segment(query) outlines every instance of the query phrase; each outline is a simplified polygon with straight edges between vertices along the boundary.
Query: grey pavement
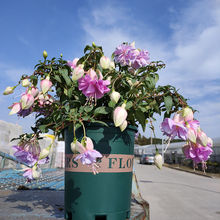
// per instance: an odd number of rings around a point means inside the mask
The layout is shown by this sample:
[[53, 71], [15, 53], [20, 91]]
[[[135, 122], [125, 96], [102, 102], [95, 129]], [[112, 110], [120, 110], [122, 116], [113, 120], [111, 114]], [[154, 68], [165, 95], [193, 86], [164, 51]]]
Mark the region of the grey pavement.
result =
[[0, 220], [29, 220], [27, 219], [35, 220], [39, 220], [46, 219], [50, 220], [59, 219], [64, 219], [64, 191], [40, 190], [26, 190], [12, 191], [0, 190]]
[[135, 162], [135, 169], [142, 197], [150, 203], [150, 220], [220, 220], [220, 178], [209, 178], [164, 167], [160, 170], [153, 165], [141, 165]]

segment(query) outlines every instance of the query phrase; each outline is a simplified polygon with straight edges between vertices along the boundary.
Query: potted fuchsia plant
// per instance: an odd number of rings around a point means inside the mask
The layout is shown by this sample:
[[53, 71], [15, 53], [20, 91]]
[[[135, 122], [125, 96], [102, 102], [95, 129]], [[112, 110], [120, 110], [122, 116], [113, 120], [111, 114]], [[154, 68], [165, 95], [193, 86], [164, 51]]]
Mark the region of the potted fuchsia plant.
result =
[[[160, 127], [163, 132], [170, 140], [177, 136], [186, 141], [183, 151], [187, 158], [193, 159], [195, 165], [201, 162], [205, 170], [205, 163], [212, 152], [212, 141], [200, 128], [199, 122], [194, 119], [193, 110], [188, 106], [185, 98], [172, 86], [155, 86], [159, 78], [158, 71], [166, 66], [162, 61], [150, 61], [148, 51], [136, 49], [134, 43], [124, 43], [118, 46], [112, 56], [112, 60], [105, 56], [101, 47], [96, 46], [93, 42], [92, 46], [87, 45], [84, 50], [84, 55], [80, 59], [76, 58], [72, 61], [67, 61], [63, 59], [62, 55], [58, 58], [47, 59], [47, 51], [43, 52], [44, 60], [39, 62], [30, 76], [23, 75], [17, 85], [13, 87], [7, 87], [4, 93], [6, 95], [11, 94], [17, 86], [21, 85], [26, 88], [19, 101], [12, 104], [10, 114], [16, 114], [21, 118], [35, 113], [36, 121], [32, 134], [24, 134], [20, 136], [18, 145], [14, 147], [16, 157], [30, 166], [24, 174], [29, 181], [40, 177], [40, 165], [45, 163], [49, 160], [48, 156], [52, 145], [44, 149], [40, 149], [38, 141], [40, 134], [53, 131], [55, 136], [64, 136], [66, 145], [65, 201], [65, 208], [66, 218], [81, 219], [94, 219], [94, 216], [104, 216], [109, 215], [111, 219], [124, 219], [129, 217], [134, 137], [137, 130], [137, 124], [141, 125], [144, 131], [148, 120], [154, 120], [154, 115], [164, 113], [164, 120]], [[155, 163], [160, 169], [162, 165], [161, 155], [157, 152]], [[90, 184], [96, 181], [92, 187], [95, 194], [91, 193]], [[86, 203], [91, 208], [84, 209]], [[74, 187], [79, 189], [75, 194]], [[107, 199], [107, 193], [111, 199]], [[95, 176], [91, 173], [99, 174]], [[170, 118], [173, 113], [174, 117]], [[98, 208], [102, 204], [106, 204]]]

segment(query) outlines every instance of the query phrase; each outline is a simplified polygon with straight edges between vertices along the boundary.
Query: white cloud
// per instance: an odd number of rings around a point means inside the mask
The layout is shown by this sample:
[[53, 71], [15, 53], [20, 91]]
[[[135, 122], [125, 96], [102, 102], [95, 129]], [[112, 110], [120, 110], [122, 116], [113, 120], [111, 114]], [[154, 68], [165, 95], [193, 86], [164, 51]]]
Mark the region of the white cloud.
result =
[[[95, 8], [91, 8], [87, 18], [83, 18], [82, 22], [82, 26], [86, 33], [85, 40], [87, 44], [93, 41], [103, 46], [104, 51], [109, 57], [118, 44], [125, 41], [131, 42], [135, 39], [137, 47], [148, 49], [150, 52], [152, 60], [164, 60], [167, 65], [166, 69], [160, 72], [160, 84], [171, 84], [179, 88], [181, 93], [188, 98], [199, 99], [196, 103], [189, 102], [193, 107], [201, 112], [200, 121], [208, 131], [210, 136], [220, 136], [217, 132], [220, 128], [216, 126], [216, 121], [219, 121], [219, 103], [213, 100], [220, 96], [220, 84], [212, 82], [220, 82], [219, 60], [220, 56], [220, 46], [219, 42], [220, 30], [220, 1], [212, 1], [204, 0], [202, 1], [193, 1], [189, 7], [184, 9], [180, 9], [178, 14], [174, 8], [168, 8], [168, 12], [177, 18], [170, 25], [172, 32], [169, 41], [163, 41], [157, 37], [157, 35], [152, 28], [149, 32], [148, 25], [135, 20], [131, 13], [127, 13], [130, 9], [120, 6], [116, 7], [110, 3], [105, 7], [96, 5]], [[209, 106], [212, 106], [210, 111]]]
[[13, 67], [13, 65], [3, 64], [5, 63], [0, 63], [0, 69], [1, 77], [4, 77], [5, 81], [7, 78], [7, 81], [17, 82], [20, 79], [21, 75], [25, 74], [29, 75], [33, 70], [23, 67]]

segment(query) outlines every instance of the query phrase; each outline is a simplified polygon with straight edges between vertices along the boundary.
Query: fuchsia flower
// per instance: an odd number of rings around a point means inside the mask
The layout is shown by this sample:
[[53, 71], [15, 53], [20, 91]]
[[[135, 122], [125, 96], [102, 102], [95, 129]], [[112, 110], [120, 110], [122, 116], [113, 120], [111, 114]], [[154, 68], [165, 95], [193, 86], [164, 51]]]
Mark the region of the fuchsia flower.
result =
[[130, 44], [122, 44], [117, 47], [114, 53], [115, 57], [115, 61], [116, 63], [120, 63], [121, 66], [126, 66], [126, 65], [130, 66], [135, 69], [136, 69], [147, 66], [150, 62], [149, 61], [149, 52], [146, 50], [139, 50], [135, 49], [134, 43]]
[[203, 146], [199, 144], [197, 144], [189, 143], [189, 144], [184, 146], [183, 148], [183, 152], [186, 157], [186, 158], [191, 159], [193, 160], [195, 165], [201, 162], [203, 163], [204, 162], [208, 160], [213, 151], [210, 146]]
[[32, 167], [33, 168], [30, 168], [26, 169], [23, 175], [25, 177], [30, 181], [33, 179], [35, 179], [39, 178], [40, 173], [39, 172], [38, 165], [45, 164], [49, 162], [49, 158], [48, 156], [44, 158], [40, 159], [40, 154], [41, 150], [39, 145], [38, 142], [34, 141], [32, 142], [26, 142], [22, 143], [19, 145], [13, 146], [13, 148], [15, 151], [14, 156], [21, 162], [23, 162]]
[[49, 77], [45, 77], [47, 78], [45, 79], [40, 82], [40, 86], [43, 93], [44, 94], [48, 92], [52, 85], [52, 82], [51, 82]]
[[81, 78], [78, 80], [79, 88], [86, 97], [92, 97], [96, 99], [102, 98], [104, 95], [106, 93], [110, 91], [110, 90], [107, 86], [111, 83], [107, 80], [104, 80], [98, 79], [96, 72], [94, 70], [90, 69], [85, 76]]
[[131, 61], [133, 61], [135, 58], [135, 49], [132, 45], [128, 44], [122, 44], [118, 46], [114, 52], [115, 58], [116, 63], [120, 63], [121, 67], [122, 66], [130, 65]]
[[140, 51], [139, 51], [137, 55], [131, 65], [134, 69], [136, 69], [147, 66], [150, 62], [149, 61], [150, 57], [149, 59], [149, 52], [146, 50], [142, 50]]
[[177, 136], [182, 139], [185, 140], [187, 139], [187, 128], [182, 123], [174, 121], [174, 120], [169, 118], [165, 118], [163, 122], [161, 124], [161, 129], [163, 133], [163, 134], [168, 136], [172, 139], [176, 136]]
[[94, 146], [92, 140], [88, 137], [86, 137], [85, 143], [86, 141], [86, 145], [85, 147], [77, 141], [76, 143], [77, 145], [76, 149], [80, 154], [74, 158], [75, 161], [80, 160], [83, 165], [91, 165], [94, 174], [98, 173], [97, 172], [96, 167], [97, 167], [96, 163], [96, 159], [98, 158], [102, 158], [102, 157], [101, 153], [95, 150], [94, 151]]

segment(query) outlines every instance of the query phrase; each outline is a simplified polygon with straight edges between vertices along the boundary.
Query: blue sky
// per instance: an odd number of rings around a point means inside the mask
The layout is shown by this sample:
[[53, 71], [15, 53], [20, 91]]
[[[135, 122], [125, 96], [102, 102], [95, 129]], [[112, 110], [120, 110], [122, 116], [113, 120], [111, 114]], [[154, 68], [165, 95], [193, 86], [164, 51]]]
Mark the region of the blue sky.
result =
[[[125, 41], [131, 42], [135, 41], [137, 47], [149, 50], [152, 60], [163, 60], [167, 65], [166, 69], [160, 72], [160, 79], [159, 84], [171, 84], [177, 87], [182, 94], [190, 99], [189, 103], [200, 112], [195, 117], [200, 120], [202, 129], [211, 137], [219, 137], [220, 125], [220, 46], [219, 42], [220, 30], [220, 1], [214, 0], [202, 0], [198, 1], [192, 0], [140, 0], [132, 1], [118, 0], [105, 1], [43, 0], [34, 1], [26, 0], [18, 1], [2, 1], [0, 9], [0, 89], [1, 95], [6, 86], [13, 86], [22, 74], [31, 73], [38, 60], [42, 58], [42, 51], [47, 50], [49, 57], [58, 56], [62, 52], [65, 59], [70, 59], [81, 56], [85, 44], [90, 44], [94, 41], [98, 45], [102, 45], [105, 53], [110, 56], [116, 46]], [[33, 116], [23, 119], [19, 119], [15, 116], [8, 116], [9, 111], [7, 107], [13, 102], [18, 100], [22, 90], [18, 90], [11, 96], [0, 95], [1, 112], [0, 120], [21, 124], [26, 132], [34, 120]], [[158, 127], [161, 120], [160, 116], [155, 126]], [[148, 128], [145, 134], [149, 137], [150, 133]], [[157, 128], [157, 136], [162, 136]]]

